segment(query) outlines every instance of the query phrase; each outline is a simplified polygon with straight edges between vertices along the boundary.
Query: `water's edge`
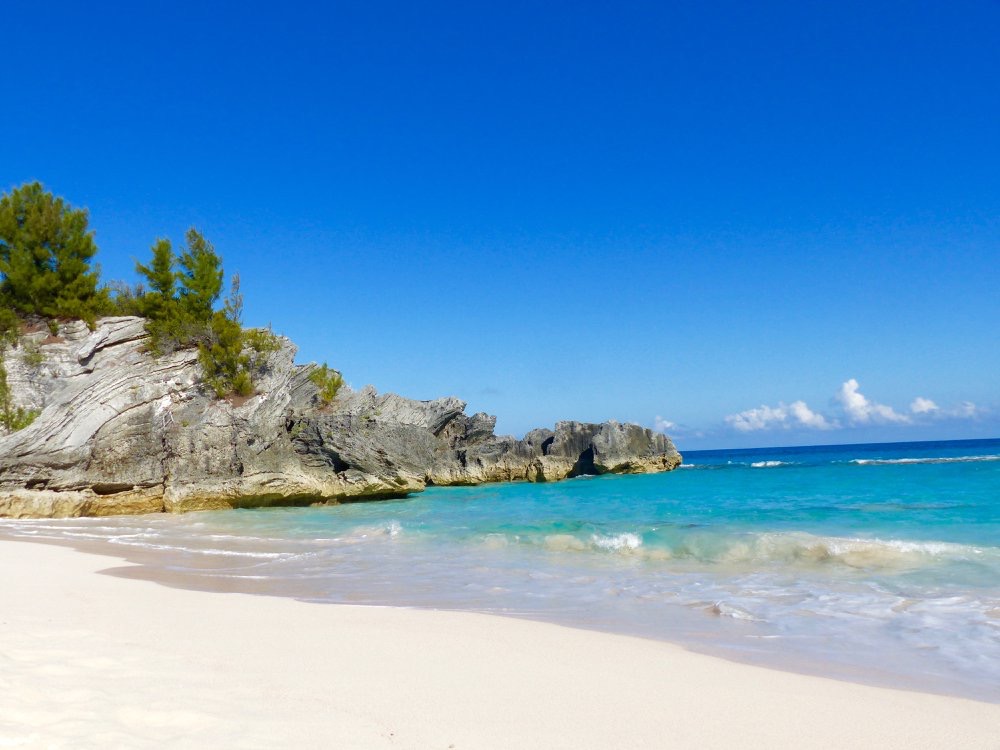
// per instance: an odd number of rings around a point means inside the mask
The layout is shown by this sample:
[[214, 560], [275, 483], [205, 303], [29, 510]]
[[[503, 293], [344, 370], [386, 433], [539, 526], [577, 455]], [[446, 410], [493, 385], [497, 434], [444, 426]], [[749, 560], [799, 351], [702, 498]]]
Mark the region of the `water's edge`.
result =
[[27, 538], [14, 533], [0, 521], [0, 542], [14, 542], [52, 545], [127, 563], [97, 571], [102, 575], [142, 581], [178, 589], [223, 594], [235, 593], [256, 596], [273, 596], [292, 599], [323, 606], [365, 606], [440, 611], [473, 612], [477, 614], [549, 623], [559, 626], [668, 643], [692, 652], [736, 663], [808, 676], [854, 683], [881, 688], [946, 696], [1000, 705], [1000, 693], [957, 683], [944, 690], [940, 685], [926, 684], [903, 675], [877, 669], [864, 670], [854, 666], [828, 661], [799, 658], [775, 658], [775, 652], [747, 652], [703, 642], [694, 642], [652, 635], [638, 630], [631, 632], [621, 628], [612, 629], [535, 613], [513, 614], [493, 611], [412, 605], [333, 602], [280, 594], [245, 579], [187, 575], [176, 569], [171, 569], [170, 551], [120, 547], [109, 542], [48, 537]]

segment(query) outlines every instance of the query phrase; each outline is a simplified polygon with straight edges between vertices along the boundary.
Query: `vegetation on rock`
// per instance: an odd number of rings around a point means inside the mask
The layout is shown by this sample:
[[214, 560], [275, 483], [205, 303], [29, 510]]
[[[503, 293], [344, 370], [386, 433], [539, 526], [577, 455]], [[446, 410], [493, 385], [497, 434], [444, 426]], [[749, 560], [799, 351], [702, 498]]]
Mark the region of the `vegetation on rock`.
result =
[[16, 313], [8, 307], [0, 305], [0, 347], [7, 345], [16, 345], [20, 331], [20, 320]]
[[31, 424], [38, 415], [40, 411], [14, 406], [10, 388], [8, 383], [4, 357], [5, 352], [0, 352], [0, 424], [7, 432], [13, 432], [24, 428]]
[[83, 319], [93, 328], [96, 317], [109, 309], [108, 291], [98, 287], [98, 271], [90, 265], [97, 250], [92, 231], [88, 229], [88, 215], [85, 210], [73, 209], [68, 203], [46, 191], [39, 182], [34, 182], [18, 187], [0, 198], [0, 305], [17, 313], [54, 318]]
[[152, 259], [148, 265], [137, 263], [137, 271], [148, 281], [148, 291], [140, 290], [127, 296], [147, 321], [147, 329], [151, 337], [150, 349], [157, 355], [183, 348], [197, 347], [205, 381], [220, 398], [232, 395], [245, 397], [254, 394], [254, 377], [266, 364], [267, 355], [278, 350], [277, 339], [268, 331], [242, 328], [242, 300], [238, 275], [233, 276], [229, 293], [220, 311], [215, 309], [223, 288], [223, 262], [212, 245], [200, 232], [193, 228], [186, 233], [187, 250], [177, 257], [168, 239], [158, 239], [152, 247]]
[[[53, 336], [58, 333], [60, 321], [80, 319], [93, 329], [97, 317], [104, 314], [137, 315], [146, 318], [150, 352], [157, 357], [183, 348], [196, 348], [206, 384], [220, 397], [253, 395], [255, 378], [266, 370], [269, 356], [281, 347], [271, 330], [243, 328], [239, 277], [234, 275], [228, 296], [222, 302], [224, 272], [222, 260], [208, 240], [193, 227], [185, 234], [186, 248], [177, 256], [169, 239], [156, 239], [148, 264], [137, 263], [135, 268], [145, 283], [131, 285], [122, 281], [100, 286], [98, 266], [92, 264], [97, 248], [86, 210], [75, 209], [34, 181], [0, 196], [0, 425], [9, 430], [31, 421], [30, 412], [18, 411], [11, 403], [2, 356], [8, 347], [17, 345], [23, 325], [47, 324]], [[324, 381], [317, 386], [332, 400], [342, 379], [335, 385], [324, 364]]]
[[[6, 365], [6, 356], [9, 349], [18, 343], [20, 323], [16, 315], [8, 308], [0, 308], [0, 427], [9, 432], [16, 431], [28, 426], [38, 415], [39, 411], [16, 406], [13, 402], [13, 395], [9, 386]], [[26, 364], [33, 367], [41, 364], [41, 355], [36, 346], [25, 352]]]
[[327, 363], [324, 363], [312, 371], [309, 376], [310, 381], [319, 389], [318, 397], [324, 406], [332, 403], [344, 382], [341, 373], [328, 367]]
[[222, 263], [213, 246], [193, 227], [186, 234], [187, 250], [177, 257], [169, 240], [159, 238], [152, 247], [152, 259], [148, 265], [136, 263], [136, 270], [148, 282], [148, 289], [138, 288], [133, 304], [138, 313], [147, 318], [147, 330], [151, 336], [150, 349], [156, 354], [170, 353], [175, 350], [208, 343], [215, 305], [222, 291]]

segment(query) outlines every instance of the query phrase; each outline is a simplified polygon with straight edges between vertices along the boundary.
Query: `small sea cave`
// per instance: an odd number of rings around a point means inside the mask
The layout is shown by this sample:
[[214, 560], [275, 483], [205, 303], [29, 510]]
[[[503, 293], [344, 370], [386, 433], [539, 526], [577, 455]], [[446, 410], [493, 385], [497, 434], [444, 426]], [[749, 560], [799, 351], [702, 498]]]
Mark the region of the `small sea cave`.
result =
[[572, 470], [568, 476], [573, 477], [584, 475], [598, 475], [595, 463], [593, 446], [591, 445], [580, 455]]

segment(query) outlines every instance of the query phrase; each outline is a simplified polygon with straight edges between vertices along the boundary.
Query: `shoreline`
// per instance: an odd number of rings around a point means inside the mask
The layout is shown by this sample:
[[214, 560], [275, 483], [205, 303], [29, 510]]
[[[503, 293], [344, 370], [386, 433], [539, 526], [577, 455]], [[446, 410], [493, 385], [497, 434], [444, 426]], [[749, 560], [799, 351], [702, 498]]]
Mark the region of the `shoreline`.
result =
[[[132, 546], [119, 546], [108, 540], [65, 537], [34, 537], [11, 534], [0, 525], [0, 544], [8, 540], [54, 546], [118, 562], [102, 568], [99, 574], [131, 581], [140, 581], [185, 591], [284, 599], [322, 606], [352, 606], [399, 609], [413, 611], [465, 613], [549, 625], [616, 637], [638, 638], [682, 649], [690, 653], [746, 666], [882, 689], [910, 692], [967, 700], [1000, 706], [1000, 693], [956, 681], [947, 687], [938, 680], [923, 682], [913, 676], [875, 668], [862, 668], [832, 659], [810, 658], [797, 653], [756, 652], [675, 634], [673, 638], [650, 634], [641, 630], [618, 630], [572, 619], [549, 618], [541, 614], [496, 612], [438, 606], [413, 605], [389, 602], [361, 602], [318, 600], [290, 593], [277, 593], [265, 583], [248, 578], [234, 578], [211, 575], [200, 576], [170, 567], [171, 551]], [[706, 630], [714, 624], [706, 623]]]
[[0, 539], [0, 567], [5, 576], [0, 679], [0, 740], [12, 747], [60, 746], [317, 747], [336, 742], [355, 748], [616, 747], [698, 746], [703, 747], [993, 747], [1000, 722], [1000, 705], [938, 695], [875, 687], [748, 665], [698, 653], [664, 642], [477, 613], [302, 602], [291, 598], [197, 591], [116, 575], [94, 575], [113, 567], [105, 557], [35, 540]]
[[915, 676], [873, 667], [862, 667], [831, 658], [825, 659], [800, 653], [746, 650], [732, 644], [724, 645], [702, 636], [717, 624], [705, 622], [705, 631], [696, 637], [673, 632], [671, 637], [647, 632], [641, 628], [629, 630], [612, 628], [571, 618], [547, 617], [541, 613], [519, 612], [497, 612], [441, 606], [399, 603], [387, 601], [318, 600], [294, 593], [278, 593], [268, 583], [251, 578], [192, 574], [189, 570], [172, 568], [170, 560], [172, 551], [136, 546], [122, 546], [105, 539], [62, 537], [35, 537], [12, 534], [0, 524], [0, 544], [7, 540], [55, 546], [120, 562], [103, 568], [100, 574], [135, 581], [142, 581], [182, 590], [286, 599], [324, 606], [362, 606], [438, 612], [466, 613], [551, 625], [604, 635], [637, 638], [665, 644], [696, 654], [741, 665], [883, 689], [924, 693], [930, 695], [969, 700], [1000, 706], [1000, 692], [956, 680], [946, 684], [939, 679], [921, 679]]

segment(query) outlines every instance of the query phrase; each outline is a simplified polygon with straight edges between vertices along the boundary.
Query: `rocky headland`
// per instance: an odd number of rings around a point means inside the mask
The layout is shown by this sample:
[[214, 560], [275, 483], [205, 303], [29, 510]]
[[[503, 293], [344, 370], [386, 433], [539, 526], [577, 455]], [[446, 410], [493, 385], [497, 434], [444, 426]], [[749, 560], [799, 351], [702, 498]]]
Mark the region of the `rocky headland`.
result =
[[42, 517], [120, 514], [340, 502], [405, 496], [431, 485], [466, 485], [500, 481], [553, 481], [584, 474], [657, 472], [673, 470], [682, 460], [669, 438], [634, 424], [558, 422], [553, 429], [534, 429], [521, 439], [494, 435], [495, 417], [482, 413], [466, 416], [464, 402], [454, 397], [421, 402], [367, 387], [356, 392], [344, 387], [333, 402], [325, 405], [309, 376], [315, 365], [294, 365], [295, 345], [283, 337], [258, 374], [256, 396], [220, 400], [204, 383], [196, 349], [182, 349], [157, 358], [148, 353], [148, 338], [142, 317], [102, 317], [93, 332], [82, 322], [65, 323], [56, 337], [45, 330], [23, 333], [17, 347], [8, 351], [5, 362], [11, 397], [16, 405], [39, 413], [28, 427], [0, 436], [0, 517]]

